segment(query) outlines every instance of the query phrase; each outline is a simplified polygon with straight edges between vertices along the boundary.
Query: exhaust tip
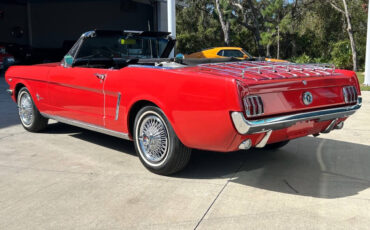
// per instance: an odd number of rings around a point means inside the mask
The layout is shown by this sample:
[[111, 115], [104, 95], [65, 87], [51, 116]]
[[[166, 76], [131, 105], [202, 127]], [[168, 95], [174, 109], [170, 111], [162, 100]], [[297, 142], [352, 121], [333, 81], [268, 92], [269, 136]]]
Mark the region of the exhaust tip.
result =
[[244, 141], [239, 145], [239, 149], [242, 150], [247, 150], [251, 148], [252, 146], [252, 141], [249, 139], [248, 139]]
[[343, 120], [342, 122], [340, 122], [333, 128], [336, 129], [342, 129], [344, 125], [344, 124]]

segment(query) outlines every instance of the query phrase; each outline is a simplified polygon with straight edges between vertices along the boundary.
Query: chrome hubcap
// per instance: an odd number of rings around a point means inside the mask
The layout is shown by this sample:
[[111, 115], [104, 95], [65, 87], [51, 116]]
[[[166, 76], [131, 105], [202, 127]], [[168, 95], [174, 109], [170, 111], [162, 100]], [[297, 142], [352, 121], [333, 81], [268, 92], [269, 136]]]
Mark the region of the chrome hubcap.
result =
[[19, 101], [19, 112], [20, 118], [23, 124], [27, 126], [31, 125], [32, 124], [33, 116], [33, 106], [32, 101], [29, 94], [25, 92], [21, 94]]
[[157, 163], [164, 159], [167, 153], [168, 143], [168, 135], [167, 128], [161, 119], [153, 115], [145, 117], [141, 123], [138, 135], [139, 145], [141, 151], [146, 159], [153, 163]]

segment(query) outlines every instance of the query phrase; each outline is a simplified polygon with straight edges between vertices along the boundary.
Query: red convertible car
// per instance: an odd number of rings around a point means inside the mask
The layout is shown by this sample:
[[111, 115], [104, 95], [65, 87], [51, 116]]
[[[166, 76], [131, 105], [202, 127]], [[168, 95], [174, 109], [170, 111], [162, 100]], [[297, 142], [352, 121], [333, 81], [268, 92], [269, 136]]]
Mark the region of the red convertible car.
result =
[[328, 65], [312, 65], [233, 60], [229, 59], [205, 60], [174, 59], [168, 57], [176, 42], [166, 32], [105, 31], [97, 30], [84, 33], [60, 63], [43, 64], [31, 66], [12, 66], [6, 73], [6, 80], [10, 87], [8, 91], [14, 101], [18, 104], [20, 120], [25, 129], [32, 132], [38, 132], [45, 128], [50, 119], [133, 141], [140, 160], [151, 171], [160, 174], [167, 175], [183, 169], [189, 161], [192, 148], [224, 152], [257, 148], [279, 148], [286, 144], [289, 140], [310, 135], [316, 136], [342, 127], [345, 120], [362, 106], [358, 80], [354, 72], [336, 69]]

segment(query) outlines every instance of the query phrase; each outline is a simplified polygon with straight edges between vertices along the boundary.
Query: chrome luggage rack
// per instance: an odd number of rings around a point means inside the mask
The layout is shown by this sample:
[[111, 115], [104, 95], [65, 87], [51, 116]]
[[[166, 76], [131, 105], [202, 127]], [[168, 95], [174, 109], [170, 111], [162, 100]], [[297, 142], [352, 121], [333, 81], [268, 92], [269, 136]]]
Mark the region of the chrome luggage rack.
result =
[[286, 78], [305, 77], [331, 76], [339, 74], [335, 72], [336, 68], [334, 64], [299, 64], [287, 62], [282, 63], [276, 62], [275, 63], [263, 61], [241, 61], [239, 62], [226, 62], [220, 63], [202, 64], [198, 65], [200, 68], [205, 69], [212, 71], [218, 71], [223, 72], [227, 74], [235, 76], [239, 76], [244, 79], [252, 79], [257, 81], [261, 80], [282, 79]]

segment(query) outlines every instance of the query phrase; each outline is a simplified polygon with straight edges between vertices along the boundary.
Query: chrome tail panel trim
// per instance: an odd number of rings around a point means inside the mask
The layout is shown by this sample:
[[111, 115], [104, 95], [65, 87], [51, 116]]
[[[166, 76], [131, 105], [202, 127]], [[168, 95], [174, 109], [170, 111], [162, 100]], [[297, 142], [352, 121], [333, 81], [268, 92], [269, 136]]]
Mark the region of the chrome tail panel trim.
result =
[[79, 121], [58, 116], [51, 115], [43, 113], [40, 114], [46, 118], [47, 118], [55, 120], [59, 122], [82, 128], [101, 133], [109, 135], [128, 140], [132, 140], [131, 139], [127, 133], [123, 133], [107, 129], [103, 127]]
[[363, 98], [359, 97], [356, 105], [314, 111], [283, 116], [269, 118], [257, 120], [246, 120], [244, 116], [243, 112], [232, 112], [231, 115], [232, 120], [235, 127], [238, 132], [243, 135], [263, 132], [267, 132], [269, 130], [274, 130], [283, 129], [291, 126], [301, 121], [315, 120], [322, 121], [335, 120], [333, 119], [347, 117], [355, 113], [361, 107]]
[[115, 120], [118, 120], [119, 116], [119, 110], [121, 97], [121, 93], [118, 93], [117, 104], [116, 105], [116, 109]]

